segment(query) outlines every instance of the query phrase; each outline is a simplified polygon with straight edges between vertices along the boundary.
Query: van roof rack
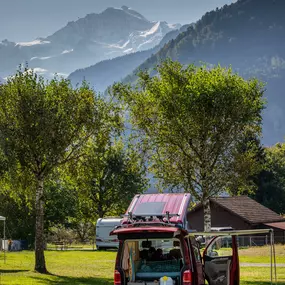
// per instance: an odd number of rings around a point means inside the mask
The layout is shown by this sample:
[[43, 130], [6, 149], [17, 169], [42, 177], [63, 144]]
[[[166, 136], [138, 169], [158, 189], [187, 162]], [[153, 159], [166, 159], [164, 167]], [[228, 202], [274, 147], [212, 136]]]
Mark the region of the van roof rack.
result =
[[131, 212], [127, 212], [129, 213], [122, 216], [125, 217], [127, 217], [127, 224], [137, 224], [135, 225], [142, 224], [154, 224], [167, 225], [167, 226], [171, 225], [170, 220], [171, 217], [177, 217], [181, 215], [177, 214], [171, 214], [168, 212], [167, 212], [164, 214], [157, 214], [153, 213], [147, 214], [139, 214], [135, 215]]

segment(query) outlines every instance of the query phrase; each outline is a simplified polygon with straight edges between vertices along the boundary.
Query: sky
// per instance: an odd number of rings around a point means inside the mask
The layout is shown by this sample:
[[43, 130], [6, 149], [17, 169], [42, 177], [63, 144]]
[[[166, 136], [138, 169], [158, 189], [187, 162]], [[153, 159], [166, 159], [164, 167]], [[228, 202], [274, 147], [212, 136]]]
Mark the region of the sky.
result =
[[235, 0], [0, 0], [0, 41], [4, 39], [16, 42], [32, 40], [38, 37], [46, 37], [66, 25], [68, 21], [74, 21], [90, 13], [99, 13], [109, 7], [120, 7], [124, 5], [130, 7], [139, 12], [151, 21], [166, 21], [170, 23], [175, 23], [188, 24], [198, 20], [203, 14], [216, 8], [237, 1]]

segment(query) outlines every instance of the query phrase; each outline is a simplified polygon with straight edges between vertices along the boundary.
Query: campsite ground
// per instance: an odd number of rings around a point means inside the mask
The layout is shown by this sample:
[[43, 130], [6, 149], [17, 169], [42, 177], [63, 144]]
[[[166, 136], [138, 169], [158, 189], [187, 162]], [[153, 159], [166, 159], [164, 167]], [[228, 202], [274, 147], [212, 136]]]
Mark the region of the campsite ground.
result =
[[[116, 253], [111, 251], [101, 252], [84, 250], [73, 251], [46, 251], [47, 266], [52, 275], [42, 275], [33, 272], [34, 256], [33, 252], [25, 251], [17, 253], [8, 253], [7, 257], [7, 261], [5, 265], [3, 263], [3, 254], [0, 255], [0, 285], [7, 284], [27, 285], [34, 284], [48, 285], [65, 284], [111, 285], [114, 283], [112, 282], [114, 262]], [[241, 285], [270, 285], [270, 267], [241, 267]], [[243, 263], [270, 263], [269, 252], [269, 248], [265, 247], [260, 248], [257, 247], [253, 248], [240, 250], [240, 261]], [[285, 263], [285, 246], [277, 246], [276, 250], [278, 263]], [[277, 272], [279, 283], [285, 285], [285, 267], [278, 267]]]

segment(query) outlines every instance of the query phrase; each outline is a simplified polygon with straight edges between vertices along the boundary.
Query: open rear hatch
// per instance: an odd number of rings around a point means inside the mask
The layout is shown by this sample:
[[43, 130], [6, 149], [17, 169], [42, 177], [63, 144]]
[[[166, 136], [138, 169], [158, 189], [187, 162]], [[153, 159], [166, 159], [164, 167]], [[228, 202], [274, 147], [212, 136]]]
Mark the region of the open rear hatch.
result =
[[167, 226], [152, 226], [150, 225], [134, 227], [136, 226], [125, 225], [125, 227], [118, 228], [111, 232], [111, 235], [118, 235], [120, 242], [120, 246], [116, 263], [116, 273], [121, 275], [122, 284], [159, 284], [159, 280], [165, 276], [169, 279], [169, 284], [180, 285], [183, 275], [186, 270], [185, 263], [185, 258], [188, 253], [187, 248], [186, 250], [187, 245], [184, 238], [187, 234], [185, 230], [176, 226], [171, 225]]

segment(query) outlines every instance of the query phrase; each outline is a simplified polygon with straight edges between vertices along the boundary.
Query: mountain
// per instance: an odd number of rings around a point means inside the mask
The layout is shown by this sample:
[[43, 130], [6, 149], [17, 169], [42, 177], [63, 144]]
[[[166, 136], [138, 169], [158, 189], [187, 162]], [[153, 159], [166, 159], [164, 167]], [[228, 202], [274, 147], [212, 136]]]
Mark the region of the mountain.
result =
[[139, 13], [125, 6], [121, 8], [108, 8], [100, 14], [88, 14], [86, 17], [70, 22], [64, 27], [46, 38], [38, 38], [31, 42], [26, 42], [16, 43], [5, 40], [0, 43], [0, 74], [4, 77], [13, 73], [19, 64], [27, 62], [29, 67], [33, 68], [39, 73], [48, 77], [56, 72], [61, 75], [66, 75], [79, 68], [82, 68], [103, 60], [121, 56], [133, 52], [146, 50], [152, 48], [160, 43], [165, 34], [173, 30], [180, 28], [179, 24], [172, 25], [165, 22], [153, 22], [148, 20]]
[[240, 0], [235, 3], [207, 13], [196, 23], [165, 45], [156, 53], [151, 56], [128, 76], [123, 81], [134, 83], [136, 79], [136, 74], [139, 69], [147, 70], [154, 75], [153, 67], [168, 57], [186, 64], [203, 62], [212, 65], [232, 66], [233, 70], [239, 73], [246, 78], [252, 77], [256, 77], [267, 83], [265, 94], [268, 102], [267, 107], [263, 115], [264, 120], [263, 127], [263, 144], [270, 145], [283, 140], [285, 133], [285, 115], [284, 111], [285, 107], [284, 87], [285, 73], [285, 0]]
[[172, 39], [174, 39], [181, 33], [187, 30], [190, 25], [185, 25], [178, 29], [174, 30], [167, 33], [160, 42], [159, 44], [152, 48], [144, 51], [140, 51], [128, 54], [123, 56], [108, 60], [105, 60], [83, 69], [79, 69], [70, 74], [68, 78], [70, 79], [73, 85], [79, 84], [85, 79], [96, 91], [103, 92], [105, 91], [107, 87], [116, 82], [120, 81], [134, 70], [138, 66], [142, 63], [153, 54], [157, 52], [168, 42]]

